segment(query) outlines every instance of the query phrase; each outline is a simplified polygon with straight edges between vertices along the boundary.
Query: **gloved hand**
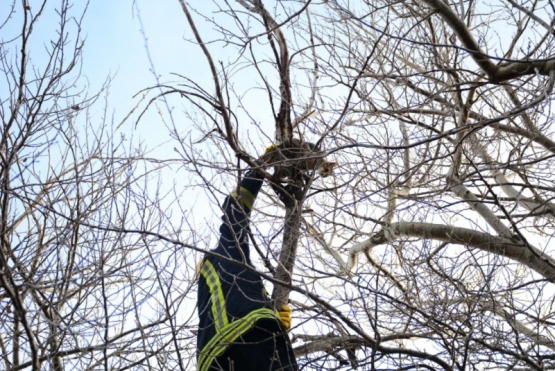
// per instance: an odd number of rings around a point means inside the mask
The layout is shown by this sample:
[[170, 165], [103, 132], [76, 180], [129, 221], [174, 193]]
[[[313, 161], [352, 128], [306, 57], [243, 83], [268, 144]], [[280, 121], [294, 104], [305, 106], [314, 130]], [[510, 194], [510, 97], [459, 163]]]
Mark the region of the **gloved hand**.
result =
[[291, 326], [292, 317], [292, 313], [291, 308], [287, 305], [283, 305], [281, 311], [278, 311], [279, 318], [286, 329], [287, 330], [289, 330]]
[[278, 143], [276, 144], [269, 145], [268, 148], [267, 146], [263, 154], [263, 156], [276, 149], [282, 144]]

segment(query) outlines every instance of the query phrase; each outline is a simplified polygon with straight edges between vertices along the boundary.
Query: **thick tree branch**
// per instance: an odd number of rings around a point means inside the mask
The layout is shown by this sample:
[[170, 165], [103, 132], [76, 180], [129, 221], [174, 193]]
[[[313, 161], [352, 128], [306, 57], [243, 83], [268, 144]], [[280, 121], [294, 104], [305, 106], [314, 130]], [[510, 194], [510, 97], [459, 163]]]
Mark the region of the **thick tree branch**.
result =
[[[317, 352], [333, 353], [348, 348], [367, 347], [376, 348], [381, 352], [388, 354], [402, 354], [417, 358], [429, 360], [436, 363], [444, 369], [449, 370], [453, 369], [450, 365], [437, 356], [422, 351], [410, 350], [412, 349], [387, 347], [370, 343], [366, 340], [357, 336], [350, 335], [340, 336], [332, 334], [328, 335], [306, 336], [297, 336], [307, 343], [294, 349], [296, 356], [301, 356]], [[414, 334], [409, 334], [401, 337], [395, 336], [397, 339], [402, 338], [410, 338]]]
[[512, 314], [499, 303], [492, 302], [488, 302], [480, 301], [479, 305], [485, 310], [490, 311], [495, 314], [501, 317], [505, 320], [517, 331], [525, 336], [536, 344], [547, 347], [552, 350], [555, 350], [555, 342], [548, 337], [543, 335], [538, 332], [538, 330], [532, 329], [524, 323], [517, 320], [513, 314]]
[[[293, 194], [294, 198], [293, 202], [286, 206], [286, 214], [284, 220], [283, 243], [280, 253], [278, 265], [274, 277], [275, 280], [287, 283], [291, 285], [293, 269], [294, 269], [301, 224], [302, 216], [302, 208], [304, 197], [300, 194], [300, 199]], [[284, 305], [288, 303], [289, 294], [291, 290], [290, 287], [282, 285], [276, 285], [272, 293], [272, 298], [275, 308], [279, 309]]]
[[537, 248], [523, 243], [515, 239], [499, 237], [465, 228], [429, 223], [405, 222], [394, 223], [387, 229], [383, 229], [367, 240], [350, 248], [347, 262], [340, 260], [339, 264], [347, 271], [352, 269], [359, 253], [369, 251], [376, 246], [392, 242], [403, 237], [410, 237], [440, 241], [452, 244], [464, 245], [469, 247], [478, 249], [514, 260], [526, 266], [535, 271], [551, 282], [555, 282], [555, 259], [547, 255]]
[[487, 75], [490, 80], [497, 83], [520, 77], [527, 75], [536, 74], [547, 76], [551, 75], [555, 68], [555, 59], [541, 60], [513, 61], [495, 65], [490, 58], [481, 48], [473, 37], [465, 23], [456, 15], [446, 3], [441, 0], [423, 0], [439, 13], [439, 14], [449, 25], [457, 35], [461, 42], [471, 55], [474, 60]]
[[449, 185], [452, 191], [469, 205], [471, 209], [481, 215], [484, 219], [498, 234], [500, 236], [507, 239], [511, 239], [513, 235], [507, 226], [505, 226], [501, 220], [484, 204], [482, 200], [479, 199], [454, 175], [450, 178]]

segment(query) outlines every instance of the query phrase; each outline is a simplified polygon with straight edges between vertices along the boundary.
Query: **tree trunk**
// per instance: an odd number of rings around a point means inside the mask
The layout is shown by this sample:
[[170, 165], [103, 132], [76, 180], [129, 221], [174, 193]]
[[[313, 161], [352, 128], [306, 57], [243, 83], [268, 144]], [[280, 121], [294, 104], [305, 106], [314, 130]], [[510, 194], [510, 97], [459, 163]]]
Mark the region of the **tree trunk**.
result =
[[284, 305], [288, 303], [292, 275], [294, 267], [297, 250], [298, 241], [300, 233], [302, 204], [304, 200], [304, 193], [299, 191], [297, 194], [293, 195], [294, 201], [286, 203], [286, 212], [284, 220], [284, 237], [279, 259], [279, 264], [274, 275], [275, 279], [287, 284], [287, 286], [278, 284], [273, 288], [272, 299], [274, 306], [278, 311]]

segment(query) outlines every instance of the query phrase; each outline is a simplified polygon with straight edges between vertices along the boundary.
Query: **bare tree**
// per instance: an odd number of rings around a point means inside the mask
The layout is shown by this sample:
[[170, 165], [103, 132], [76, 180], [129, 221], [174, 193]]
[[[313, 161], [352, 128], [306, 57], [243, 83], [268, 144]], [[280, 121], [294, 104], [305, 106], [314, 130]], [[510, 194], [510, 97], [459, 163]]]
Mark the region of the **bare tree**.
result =
[[[292, 333], [300, 360], [307, 368], [424, 369], [548, 369], [554, 367], [553, 282], [555, 278], [555, 256], [550, 244], [553, 231], [553, 151], [551, 107], [554, 78], [553, 7], [549, 1], [520, 2], [442, 1], [323, 1], [238, 1], [213, 4], [213, 13], [194, 12], [194, 5], [180, 1], [195, 34], [190, 39], [202, 48], [209, 63], [214, 85], [201, 87], [191, 76], [183, 76], [183, 87], [167, 86], [167, 93], [179, 93], [187, 102], [186, 111], [203, 118], [194, 131], [204, 144], [211, 142], [212, 154], [217, 150], [220, 162], [199, 154], [180, 137], [182, 156], [195, 155], [198, 174], [211, 174], [215, 167], [232, 174], [242, 167], [236, 157], [251, 165], [267, 141], [285, 141], [294, 136], [322, 144], [341, 165], [334, 181], [316, 179], [303, 186], [296, 222], [291, 225], [291, 206], [268, 193], [254, 237], [261, 250], [260, 270], [277, 286], [290, 283], [297, 324]], [[225, 46], [231, 62], [216, 64], [216, 45]], [[249, 71], [249, 88], [238, 85], [244, 71]], [[261, 97], [266, 97], [265, 109], [274, 115], [261, 114]], [[218, 192], [220, 187], [205, 183], [208, 193]], [[251, 99], [255, 90], [257, 106], [248, 106]], [[286, 239], [297, 239], [296, 250]], [[284, 269], [290, 277], [272, 273]], [[218, 35], [205, 31], [208, 24]], [[283, 205], [283, 212], [276, 212], [276, 205]], [[273, 120], [271, 127], [262, 120]]]
[[[8, 18], [1, 20], [0, 157], [0, 361], [4, 369], [193, 369], [195, 362], [195, 259], [212, 246], [217, 220], [201, 220], [217, 214], [219, 201], [236, 185], [244, 166], [253, 166], [269, 144], [289, 145], [296, 139], [317, 144], [340, 165], [335, 177], [323, 179], [317, 173], [291, 168], [285, 181], [270, 168], [263, 170], [268, 183], [253, 215], [252, 245], [260, 254], [255, 265], [267, 281], [277, 307], [289, 300], [294, 310], [294, 324], [290, 334], [303, 369], [548, 369], [555, 368], [553, 302], [555, 258], [551, 243], [554, 228], [552, 91], [554, 80], [553, 8], [549, 1], [509, 1], [492, 4], [480, 1], [216, 1], [197, 9], [194, 2], [179, 1], [184, 13], [184, 31], [193, 46], [202, 50], [210, 84], [179, 70], [177, 80], [148, 90], [150, 102], [120, 121], [94, 117], [89, 107], [101, 105], [104, 91], [90, 94], [80, 78], [83, 15], [69, 1], [13, 2]], [[122, 135], [127, 121], [143, 119], [164, 98], [182, 103], [184, 117], [159, 116], [175, 139], [176, 160], [164, 158]], [[59, 20], [55, 34], [37, 33], [40, 22], [56, 13]], [[196, 202], [213, 206], [209, 214], [199, 213]], [[167, 180], [179, 173], [179, 184]]]
[[[170, 162], [148, 160], [140, 147], [122, 135], [125, 121], [111, 122], [105, 106], [104, 117], [97, 118], [90, 109], [93, 105], [102, 110], [102, 97], [109, 85], [109, 79], [100, 93], [90, 94], [80, 72], [84, 42], [80, 31], [87, 3], [74, 4], [65, 0], [45, 2], [12, 2], [9, 11], [1, 21], [0, 62], [0, 114], [2, 122], [0, 132], [0, 368], [7, 370], [120, 369], [148, 368], [153, 369], [191, 369], [176, 350], [194, 349], [193, 334], [188, 331], [192, 310], [176, 309], [193, 288], [194, 269], [183, 271], [184, 263], [194, 264], [187, 256], [192, 250], [175, 248], [197, 239], [196, 235], [190, 235], [179, 242], [171, 241], [187, 224], [182, 220], [165, 223], [171, 217], [165, 211], [178, 195], [160, 185], [160, 178]], [[41, 23], [50, 21], [57, 17], [57, 28], [48, 34]]]

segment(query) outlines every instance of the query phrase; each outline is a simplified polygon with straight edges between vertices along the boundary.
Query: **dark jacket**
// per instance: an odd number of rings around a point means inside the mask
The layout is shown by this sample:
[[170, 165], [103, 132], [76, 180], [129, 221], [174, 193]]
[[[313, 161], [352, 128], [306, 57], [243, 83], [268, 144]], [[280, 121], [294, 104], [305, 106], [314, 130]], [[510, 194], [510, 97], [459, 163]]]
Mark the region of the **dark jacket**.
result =
[[[263, 177], [255, 169], [246, 173], [240, 185], [239, 194], [233, 193], [226, 198], [223, 204], [223, 213], [218, 246], [212, 251], [226, 258], [226, 259], [207, 254], [204, 259], [199, 280], [198, 297], [199, 329], [197, 343], [197, 349], [199, 353], [197, 368], [202, 371], [209, 369], [209, 365], [216, 362], [217, 357], [234, 357], [234, 353], [244, 352], [245, 339], [255, 337], [261, 328], [281, 338], [278, 340], [274, 339], [271, 343], [283, 342], [285, 350], [278, 352], [294, 359], [291, 346], [286, 333], [266, 294], [260, 275], [248, 267], [252, 267], [248, 239], [249, 216], [256, 198], [263, 182]], [[241, 343], [244, 348], [232, 347], [228, 345]], [[234, 364], [239, 367], [240, 361], [236, 360]], [[254, 352], [261, 350], [260, 344]], [[266, 339], [259, 339], [258, 344]], [[257, 346], [251, 342], [250, 347]], [[259, 356], [264, 357], [263, 351]], [[254, 327], [259, 327], [255, 332]]]

